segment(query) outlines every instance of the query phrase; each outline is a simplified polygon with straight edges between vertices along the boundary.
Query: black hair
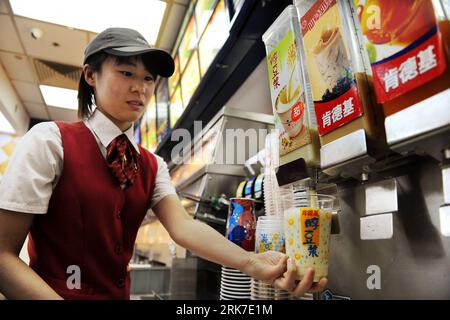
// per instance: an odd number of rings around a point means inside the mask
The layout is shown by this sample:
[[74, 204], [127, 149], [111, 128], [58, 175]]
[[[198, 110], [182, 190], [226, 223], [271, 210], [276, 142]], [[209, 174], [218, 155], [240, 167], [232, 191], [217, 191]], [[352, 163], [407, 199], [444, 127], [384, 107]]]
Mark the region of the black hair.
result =
[[[142, 56], [117, 56], [109, 54], [102, 51], [95, 54], [88, 58], [86, 62], [89, 66], [89, 71], [94, 72], [100, 73], [103, 62], [109, 57], [115, 58], [115, 64], [121, 64], [131, 62], [133, 62], [136, 58], [141, 59], [147, 71], [151, 73], [156, 82], [156, 73], [152, 71], [153, 68], [150, 63], [150, 59], [142, 59]], [[93, 106], [95, 103], [95, 97], [93, 87], [91, 86], [85, 81], [84, 74], [80, 77], [78, 92], [78, 118], [83, 119], [88, 118], [92, 113]]]

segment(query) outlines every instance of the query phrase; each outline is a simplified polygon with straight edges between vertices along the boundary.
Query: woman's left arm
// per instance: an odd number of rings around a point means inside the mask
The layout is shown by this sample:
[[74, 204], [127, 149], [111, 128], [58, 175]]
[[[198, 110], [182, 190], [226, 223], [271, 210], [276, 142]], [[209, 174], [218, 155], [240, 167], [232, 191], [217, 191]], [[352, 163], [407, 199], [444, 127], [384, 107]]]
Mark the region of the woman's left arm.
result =
[[261, 254], [246, 251], [240, 247], [228, 240], [218, 232], [206, 224], [192, 218], [185, 210], [177, 196], [173, 195], [168, 195], [159, 201], [153, 208], [155, 214], [164, 226], [174, 241], [178, 244], [199, 256], [216, 263], [238, 269], [254, 278], [275, 284], [279, 288], [288, 290], [299, 296], [303, 295], [307, 291], [320, 291], [325, 283], [323, 282], [313, 286], [312, 281], [314, 273], [313, 270], [301, 283], [296, 283], [295, 278], [295, 266], [291, 263], [287, 267], [287, 256], [283, 253], [272, 251]]

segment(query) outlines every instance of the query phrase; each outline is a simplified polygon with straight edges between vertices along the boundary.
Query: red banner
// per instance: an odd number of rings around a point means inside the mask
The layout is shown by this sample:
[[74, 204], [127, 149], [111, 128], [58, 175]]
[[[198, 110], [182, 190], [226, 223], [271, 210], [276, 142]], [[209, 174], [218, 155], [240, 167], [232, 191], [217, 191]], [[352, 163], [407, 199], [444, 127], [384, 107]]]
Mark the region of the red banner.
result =
[[363, 111], [361, 101], [358, 95], [356, 84], [353, 84], [351, 88], [344, 94], [337, 98], [327, 102], [314, 102], [315, 106], [315, 112], [317, 119], [319, 136], [321, 136], [362, 115]]
[[446, 68], [446, 63], [440, 33], [437, 32], [417, 46], [401, 55], [390, 60], [377, 64], [372, 65], [377, 102], [382, 103], [393, 99], [403, 94], [420, 86], [438, 76], [444, 72]]

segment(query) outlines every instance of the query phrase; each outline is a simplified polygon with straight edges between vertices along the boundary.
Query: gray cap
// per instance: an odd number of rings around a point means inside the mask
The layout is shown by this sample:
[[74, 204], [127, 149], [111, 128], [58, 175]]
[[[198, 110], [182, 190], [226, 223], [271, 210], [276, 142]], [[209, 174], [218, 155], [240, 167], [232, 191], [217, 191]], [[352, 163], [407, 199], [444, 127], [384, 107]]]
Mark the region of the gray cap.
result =
[[94, 54], [102, 51], [117, 56], [127, 56], [142, 55], [143, 60], [148, 60], [152, 67], [152, 71], [163, 77], [170, 77], [174, 71], [174, 61], [170, 54], [163, 50], [151, 46], [140, 33], [132, 29], [124, 28], [108, 28], [97, 35], [88, 45], [85, 50], [83, 64], [85, 64], [88, 58]]

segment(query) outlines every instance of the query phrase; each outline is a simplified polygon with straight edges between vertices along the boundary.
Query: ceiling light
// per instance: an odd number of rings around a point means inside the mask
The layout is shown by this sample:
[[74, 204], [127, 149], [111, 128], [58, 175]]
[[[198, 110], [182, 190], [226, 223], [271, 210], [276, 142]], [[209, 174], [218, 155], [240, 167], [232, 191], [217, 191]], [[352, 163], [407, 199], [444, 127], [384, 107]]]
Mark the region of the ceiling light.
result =
[[10, 0], [11, 7], [15, 15], [21, 16], [66, 26], [70, 28], [75, 28], [98, 33], [109, 27], [123, 27], [135, 29], [141, 33], [147, 40], [151, 44], [155, 44], [164, 14], [166, 6], [165, 2], [158, 0], [128, 0], [125, 2], [121, 0], [68, 0], [64, 1], [46, 0], [33, 1], [25, 0]]
[[33, 28], [31, 28], [30, 33], [32, 37], [32, 38], [36, 40], [41, 38], [43, 36], [43, 32], [42, 29], [35, 27]]
[[45, 102], [49, 106], [57, 107], [62, 108], [76, 110], [78, 109], [77, 91], [75, 90], [67, 89], [58, 87], [43, 85], [39, 85], [40, 89]]
[[0, 112], [0, 131], [1, 133], [14, 134], [16, 133], [16, 131], [12, 126], [11, 124], [6, 118], [2, 112]]

